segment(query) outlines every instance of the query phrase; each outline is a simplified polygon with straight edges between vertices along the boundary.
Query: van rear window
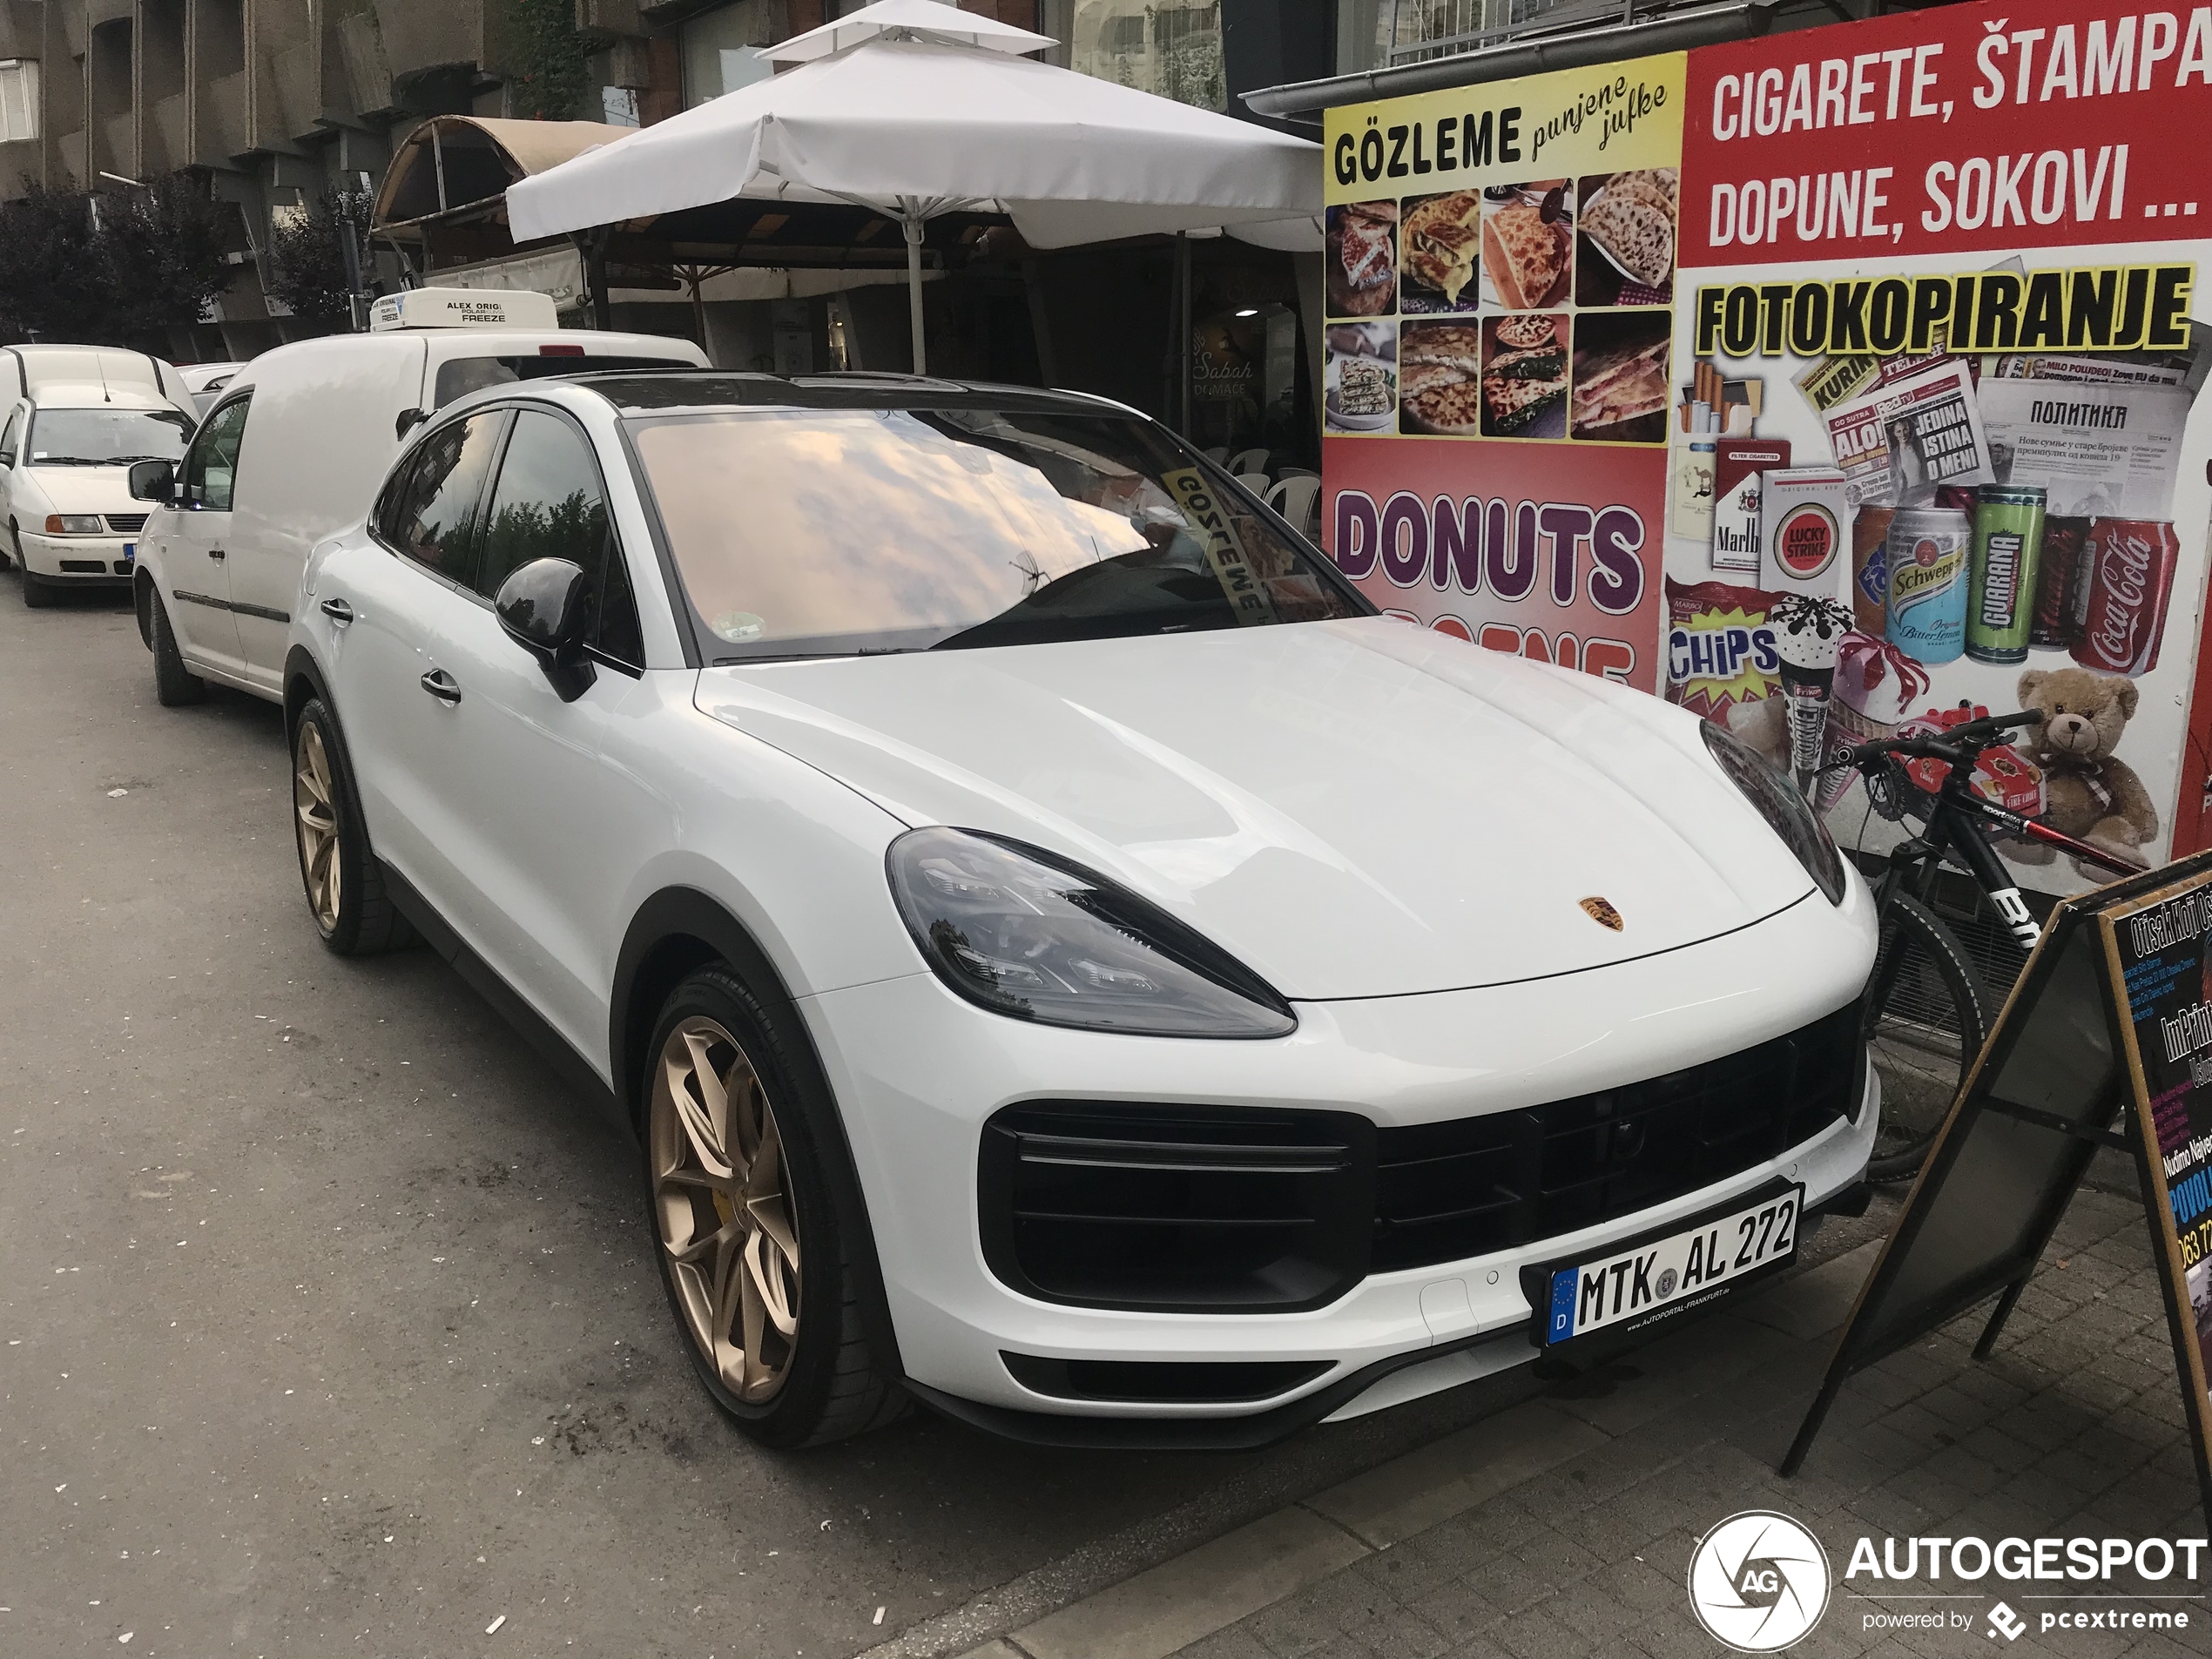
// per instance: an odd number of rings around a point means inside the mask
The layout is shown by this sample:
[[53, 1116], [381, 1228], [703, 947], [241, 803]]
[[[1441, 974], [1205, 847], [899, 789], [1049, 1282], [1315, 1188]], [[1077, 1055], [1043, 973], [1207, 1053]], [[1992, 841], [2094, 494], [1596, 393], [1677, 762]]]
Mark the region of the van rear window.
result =
[[457, 358], [440, 365], [434, 385], [434, 405], [438, 408], [482, 388], [560, 374], [590, 372], [692, 367], [685, 360], [608, 354], [543, 356], [534, 352], [529, 354]]

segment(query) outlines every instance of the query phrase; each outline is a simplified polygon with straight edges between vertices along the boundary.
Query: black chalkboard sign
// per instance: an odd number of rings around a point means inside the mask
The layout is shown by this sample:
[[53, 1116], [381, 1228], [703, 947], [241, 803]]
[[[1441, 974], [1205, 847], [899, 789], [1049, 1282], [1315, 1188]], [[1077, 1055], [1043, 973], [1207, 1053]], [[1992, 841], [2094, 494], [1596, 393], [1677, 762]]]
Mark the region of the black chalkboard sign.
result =
[[2212, 1519], [2212, 853], [2204, 853], [2060, 903], [1983, 1048], [1844, 1328], [1824, 1382], [1781, 1469], [1794, 1475], [1845, 1380], [1993, 1297], [1998, 1299], [1974, 1355], [1986, 1359], [2100, 1143], [2126, 1149], [2136, 1158], [2148, 1201], [2147, 1217], [2187, 1406], [2202, 1495]]

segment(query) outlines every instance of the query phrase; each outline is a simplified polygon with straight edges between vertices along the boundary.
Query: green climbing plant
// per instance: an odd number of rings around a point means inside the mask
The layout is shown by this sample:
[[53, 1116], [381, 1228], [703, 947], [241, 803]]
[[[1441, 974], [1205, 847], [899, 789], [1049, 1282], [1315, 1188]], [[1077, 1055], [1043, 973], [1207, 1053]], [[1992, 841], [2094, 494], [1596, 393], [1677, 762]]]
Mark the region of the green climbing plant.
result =
[[573, 0], [506, 0], [509, 47], [508, 78], [513, 113], [525, 118], [559, 120], [577, 118], [590, 86], [585, 44], [576, 27]]

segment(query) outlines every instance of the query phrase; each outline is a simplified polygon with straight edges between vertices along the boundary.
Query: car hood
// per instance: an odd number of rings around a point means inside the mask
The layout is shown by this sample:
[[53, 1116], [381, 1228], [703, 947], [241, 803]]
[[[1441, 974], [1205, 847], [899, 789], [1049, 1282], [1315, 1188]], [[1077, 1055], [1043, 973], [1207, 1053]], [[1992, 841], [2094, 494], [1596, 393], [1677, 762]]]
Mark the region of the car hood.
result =
[[150, 510], [150, 504], [130, 496], [128, 466], [60, 466], [32, 462], [25, 467], [54, 513], [145, 514]]
[[947, 824], [1025, 840], [1076, 860], [1175, 912], [1294, 999], [1337, 999], [1426, 992], [1575, 972], [1676, 948], [1743, 927], [1813, 891], [1803, 868], [1705, 754], [1695, 718], [1640, 692], [1501, 655], [1386, 617], [1243, 631], [707, 669], [698, 685], [699, 710], [842, 779], [908, 825]]

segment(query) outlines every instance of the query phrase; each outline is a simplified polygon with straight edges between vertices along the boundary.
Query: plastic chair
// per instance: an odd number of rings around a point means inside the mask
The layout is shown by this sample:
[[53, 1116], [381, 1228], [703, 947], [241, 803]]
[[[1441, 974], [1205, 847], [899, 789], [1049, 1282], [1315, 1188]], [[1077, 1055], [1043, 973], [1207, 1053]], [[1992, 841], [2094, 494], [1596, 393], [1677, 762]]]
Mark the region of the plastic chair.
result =
[[1275, 475], [1279, 480], [1300, 476], [1319, 477], [1319, 474], [1312, 469], [1298, 467], [1285, 466], [1277, 469]]
[[1207, 457], [1217, 464], [1225, 464], [1228, 455], [1227, 445], [1208, 447], [1201, 452]]
[[1244, 471], [1237, 474], [1238, 481], [1256, 496], [1264, 498], [1270, 489], [1270, 481], [1264, 472]]
[[1239, 453], [1230, 459], [1226, 464], [1229, 470], [1240, 475], [1248, 473], [1265, 474], [1269, 457], [1269, 451], [1264, 448], [1252, 448]]
[[1294, 529], [1309, 535], [1317, 513], [1321, 481], [1318, 475], [1307, 471], [1285, 475], [1265, 492], [1265, 503]]

